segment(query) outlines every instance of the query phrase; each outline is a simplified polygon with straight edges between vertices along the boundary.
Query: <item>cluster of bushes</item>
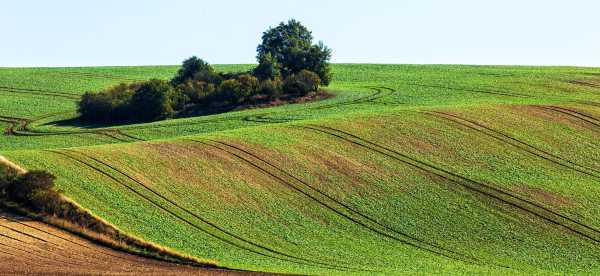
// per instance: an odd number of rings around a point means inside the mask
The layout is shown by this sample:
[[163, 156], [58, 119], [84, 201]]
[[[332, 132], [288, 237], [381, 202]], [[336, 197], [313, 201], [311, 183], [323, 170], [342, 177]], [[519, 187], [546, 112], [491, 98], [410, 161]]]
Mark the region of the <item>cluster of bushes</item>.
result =
[[196, 114], [217, 112], [231, 109], [241, 106], [267, 102], [282, 98], [291, 99], [305, 96], [312, 92], [318, 91], [320, 86], [329, 84], [332, 77], [329, 62], [331, 51], [321, 43], [313, 45], [311, 32], [297, 21], [291, 20], [267, 31], [262, 36], [263, 43], [258, 46], [258, 66], [251, 71], [238, 73], [228, 73], [216, 72], [211, 65], [195, 56], [185, 60], [174, 78], [169, 81], [154, 79], [148, 81], [129, 84], [121, 84], [97, 93], [88, 92], [83, 95], [79, 103], [79, 112], [84, 120], [100, 123], [120, 123], [153, 121], [177, 116], [181, 114]]

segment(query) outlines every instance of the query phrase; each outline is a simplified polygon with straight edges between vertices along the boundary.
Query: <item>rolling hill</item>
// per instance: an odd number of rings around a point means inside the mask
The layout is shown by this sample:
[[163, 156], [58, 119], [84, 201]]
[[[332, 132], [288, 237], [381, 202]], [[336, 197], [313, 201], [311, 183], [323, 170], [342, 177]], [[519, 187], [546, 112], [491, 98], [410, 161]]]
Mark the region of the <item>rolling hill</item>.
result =
[[[600, 68], [439, 65], [377, 65], [335, 64], [335, 81], [328, 89], [336, 96], [322, 101], [133, 125], [93, 126], [77, 124], [75, 100], [87, 90], [98, 90], [114, 84], [152, 78], [171, 78], [178, 67], [0, 68], [0, 125], [4, 130], [0, 140], [0, 154], [27, 169], [45, 169], [58, 176], [57, 184], [67, 197], [126, 233], [177, 252], [229, 268], [279, 273], [312, 274], [488, 273], [497, 274], [596, 274], [600, 272], [600, 95]], [[225, 71], [245, 70], [252, 65], [223, 65], [216, 68]]]

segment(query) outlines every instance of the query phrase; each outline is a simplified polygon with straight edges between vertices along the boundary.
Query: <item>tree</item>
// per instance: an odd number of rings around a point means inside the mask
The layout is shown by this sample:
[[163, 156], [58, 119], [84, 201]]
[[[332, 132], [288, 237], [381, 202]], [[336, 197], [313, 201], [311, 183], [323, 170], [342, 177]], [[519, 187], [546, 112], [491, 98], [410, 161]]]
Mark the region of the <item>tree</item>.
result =
[[298, 21], [292, 19], [285, 23], [280, 23], [278, 27], [268, 29], [262, 36], [262, 42], [257, 49], [258, 53], [257, 57], [259, 65], [270, 59], [267, 55], [271, 55], [278, 65], [284, 78], [304, 70], [312, 71], [317, 73], [321, 79], [321, 83], [327, 85], [330, 83], [332, 76], [329, 66], [329, 61], [331, 57], [331, 50], [322, 44], [312, 45], [313, 37], [311, 32]]
[[142, 83], [133, 96], [131, 100], [132, 110], [134, 118], [139, 121], [150, 121], [170, 117], [174, 112], [172, 104], [172, 98], [175, 94], [174, 88], [166, 81], [155, 79], [153, 79], [146, 82]]
[[176, 75], [172, 80], [172, 84], [176, 86], [181, 84], [188, 80], [193, 79], [197, 74], [202, 73], [208, 75], [213, 75], [209, 73], [214, 73], [214, 69], [208, 63], [201, 59], [195, 56], [191, 56], [193, 57], [187, 59], [183, 62], [182, 66], [178, 71]]
[[281, 75], [281, 69], [279, 64], [270, 52], [268, 52], [261, 56], [259, 61], [259, 65], [254, 69], [253, 74], [260, 80], [273, 80], [279, 78]]

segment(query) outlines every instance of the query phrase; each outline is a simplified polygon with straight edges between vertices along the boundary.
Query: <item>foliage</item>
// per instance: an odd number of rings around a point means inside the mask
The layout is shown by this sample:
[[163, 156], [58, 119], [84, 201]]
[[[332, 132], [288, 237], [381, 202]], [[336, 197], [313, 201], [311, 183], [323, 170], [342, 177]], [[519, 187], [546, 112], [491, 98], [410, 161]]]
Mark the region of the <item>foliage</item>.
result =
[[182, 65], [175, 76], [171, 81], [174, 86], [179, 85], [189, 80], [194, 79], [203, 79], [211, 78], [212, 74], [214, 70], [208, 63], [201, 59], [195, 56], [193, 56], [183, 61]]
[[174, 89], [168, 82], [161, 80], [155, 80], [157, 79], [142, 83], [133, 95], [131, 99], [131, 109], [133, 117], [137, 121], [149, 121], [171, 117], [175, 112], [173, 107], [176, 94]]
[[289, 93], [293, 95], [303, 96], [307, 94], [312, 91], [317, 91], [321, 81], [319, 77], [316, 73], [307, 70], [303, 70], [299, 72], [291, 75], [286, 78], [283, 84], [283, 89]]
[[253, 70], [253, 74], [260, 80], [271, 80], [276, 79], [281, 77], [281, 69], [279, 64], [277, 60], [273, 56], [269, 51], [267, 53], [259, 57], [259, 65]]
[[260, 77], [264, 77], [275, 68], [280, 68], [282, 76], [286, 78], [303, 70], [307, 70], [312, 71], [318, 74], [323, 84], [328, 85], [331, 81], [332, 75], [329, 63], [331, 56], [331, 50], [320, 41], [317, 45], [313, 45], [313, 37], [311, 32], [298, 21], [292, 19], [286, 23], [282, 22], [277, 27], [268, 29], [262, 36], [262, 43], [257, 47], [258, 55]]

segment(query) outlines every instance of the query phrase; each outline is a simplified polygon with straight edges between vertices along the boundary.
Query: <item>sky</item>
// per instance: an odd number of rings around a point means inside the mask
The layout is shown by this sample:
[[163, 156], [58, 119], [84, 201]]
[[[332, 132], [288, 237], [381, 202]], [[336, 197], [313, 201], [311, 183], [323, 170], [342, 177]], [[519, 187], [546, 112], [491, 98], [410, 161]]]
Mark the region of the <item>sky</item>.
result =
[[590, 66], [600, 67], [600, 0], [484, 0], [302, 0], [206, 1], [196, 0], [52, 0], [0, 0], [0, 67], [142, 65], [165, 65], [178, 64], [187, 57], [196, 55], [214, 64], [254, 63], [258, 44], [263, 31], [291, 18], [297, 19], [313, 31], [315, 42], [321, 40], [333, 50], [333, 62], [342, 63], [466, 64], [563, 65]]

